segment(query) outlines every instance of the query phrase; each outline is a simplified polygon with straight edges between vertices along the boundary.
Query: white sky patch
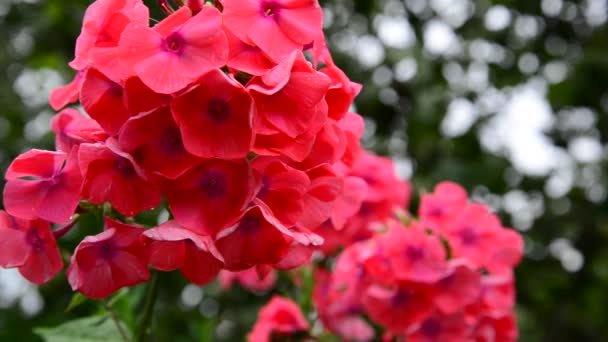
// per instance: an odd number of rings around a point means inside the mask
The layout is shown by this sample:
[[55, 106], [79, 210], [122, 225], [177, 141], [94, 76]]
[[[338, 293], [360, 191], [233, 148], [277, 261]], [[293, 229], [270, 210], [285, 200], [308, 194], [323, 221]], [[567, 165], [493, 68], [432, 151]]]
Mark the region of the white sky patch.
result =
[[547, 16], [553, 17], [559, 15], [563, 7], [563, 1], [561, 0], [542, 0], [541, 3], [541, 9], [543, 13]]
[[474, 12], [474, 6], [470, 0], [430, 0], [430, 6], [444, 20], [453, 27], [457, 28], [463, 25], [470, 17]]
[[436, 19], [431, 19], [424, 27], [423, 33], [424, 47], [429, 53], [436, 55], [455, 55], [459, 53], [461, 49], [458, 37], [450, 26], [442, 20]]
[[383, 45], [379, 39], [371, 35], [364, 35], [358, 39], [356, 48], [357, 58], [362, 66], [370, 69], [377, 66], [383, 62], [385, 57], [385, 51]]
[[39, 70], [25, 69], [19, 75], [13, 85], [14, 89], [20, 96], [22, 100], [28, 107], [33, 108], [39, 107], [47, 104], [49, 96], [52, 90], [60, 86], [65, 85], [64, 81], [58, 72], [49, 68], [37, 69]]
[[552, 198], [561, 198], [566, 195], [571, 190], [575, 183], [576, 178], [575, 171], [575, 163], [571, 155], [569, 155], [565, 150], [558, 150], [556, 161], [556, 170], [551, 173], [550, 177], [546, 180], [544, 190], [547, 195]]
[[550, 106], [543, 94], [534, 87], [527, 85], [515, 89], [503, 108], [480, 130], [480, 141], [485, 148], [495, 153], [503, 154], [510, 159], [516, 169], [525, 174], [537, 176], [544, 176], [556, 167], [556, 156], [560, 151], [544, 133], [552, 128], [554, 124], [554, 118]]
[[526, 40], [531, 39], [535, 37], [539, 34], [541, 29], [540, 24], [538, 20], [532, 16], [526, 15], [521, 15], [516, 18], [514, 25], [515, 34], [521, 38]]
[[505, 48], [498, 44], [482, 39], [475, 39], [469, 42], [468, 49], [468, 53], [471, 59], [476, 61], [492, 63], [500, 63], [505, 60], [506, 55]]
[[608, 0], [586, 0], [584, 3], [584, 14], [587, 21], [590, 25], [594, 26], [598, 26], [602, 25], [606, 23], [608, 19]]
[[559, 61], [555, 61], [545, 64], [543, 70], [543, 74], [546, 79], [550, 83], [554, 84], [563, 82], [566, 78], [568, 73], [568, 66], [565, 62]]
[[416, 36], [411, 26], [405, 17], [378, 15], [374, 19], [374, 26], [381, 41], [388, 47], [400, 49], [405, 49], [414, 45], [416, 41]]
[[411, 57], [407, 57], [397, 62], [394, 66], [394, 76], [397, 81], [402, 82], [406, 82], [410, 80], [417, 75], [417, 63], [415, 59]]
[[18, 303], [21, 309], [26, 316], [31, 317], [39, 313], [44, 308], [44, 301], [39, 292], [37, 287], [26, 280], [21, 276], [17, 269], [0, 269], [0, 308], [8, 308]]
[[484, 17], [484, 25], [488, 31], [499, 31], [504, 29], [510, 24], [511, 20], [511, 13], [509, 9], [502, 5], [496, 5], [489, 8]]
[[571, 155], [578, 161], [582, 163], [588, 163], [600, 161], [602, 157], [602, 146], [599, 140], [595, 138], [587, 136], [580, 136], [582, 137], [577, 137], [570, 140], [568, 145], [568, 149]]
[[478, 114], [475, 106], [466, 98], [456, 98], [449, 103], [447, 114], [442, 121], [441, 126], [442, 134], [447, 137], [456, 137], [461, 136], [467, 133], [471, 127], [476, 121]]
[[487, 88], [489, 84], [489, 73], [488, 64], [481, 62], [473, 62], [469, 65], [466, 76], [467, 86], [470, 90], [477, 92], [481, 92]]

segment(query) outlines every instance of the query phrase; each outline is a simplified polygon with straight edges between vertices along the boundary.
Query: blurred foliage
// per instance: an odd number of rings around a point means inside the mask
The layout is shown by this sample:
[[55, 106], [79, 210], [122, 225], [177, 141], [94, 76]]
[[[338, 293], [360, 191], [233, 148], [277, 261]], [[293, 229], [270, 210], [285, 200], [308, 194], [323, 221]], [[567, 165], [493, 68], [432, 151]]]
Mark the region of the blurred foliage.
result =
[[[453, 180], [463, 185], [481, 200], [499, 199], [496, 206], [505, 223], [517, 226], [518, 213], [503, 211], [504, 195], [517, 191], [538, 199], [543, 210], [533, 218], [531, 228], [525, 225], [526, 258], [517, 271], [518, 311], [522, 341], [608, 341], [608, 248], [608, 204], [606, 200], [608, 124], [608, 28], [602, 13], [594, 13], [591, 4], [606, 1], [518, 0], [493, 1], [381, 0], [322, 0], [321, 4], [332, 14], [326, 14], [328, 41], [337, 62], [353, 80], [363, 84], [364, 88], [356, 103], [357, 111], [367, 117], [368, 127], [364, 144], [380, 153], [392, 155], [403, 162], [416, 188], [429, 190], [440, 180]], [[11, 159], [28, 148], [52, 148], [53, 138], [48, 131], [48, 122], [53, 113], [45, 102], [50, 89], [68, 82], [74, 74], [66, 64], [71, 58], [87, 0], [1, 0], [0, 5], [0, 125], [0, 169], [3, 173]], [[458, 97], [477, 104], [487, 89], [507, 90], [532, 80], [546, 79], [548, 63], [556, 61], [568, 66], [564, 78], [546, 82], [547, 95], [556, 123], [546, 134], [556, 146], [567, 150], [572, 139], [584, 133], [593, 136], [603, 147], [602, 158], [596, 162], [576, 163], [574, 184], [565, 194], [548, 196], [546, 175], [527, 175], [513, 166], [508, 154], [491, 151], [480, 142], [479, 131], [494, 114], [483, 115], [464, 133], [448, 137], [441, 129], [449, 104]], [[217, 284], [205, 287], [201, 305], [186, 307], [180, 297], [186, 283], [178, 273], [161, 274], [161, 291], [154, 321], [154, 341], [240, 340], [252, 325], [259, 307], [272, 294], [252, 294], [238, 287], [229, 292], [221, 291]], [[87, 301], [65, 313], [72, 295], [63, 273], [39, 289], [45, 301], [42, 312], [28, 318], [16, 304], [0, 311], [0, 341], [38, 341], [32, 327], [51, 327], [67, 320], [99, 313], [101, 304]], [[414, 39], [402, 47], [380, 46], [382, 55], [378, 62], [372, 63], [365, 59], [364, 52], [378, 44], [378, 22], [380, 15], [406, 19]], [[461, 51], [446, 54], [429, 52], [425, 34], [436, 20], [450, 23]], [[136, 323], [132, 312], [138, 312], [145, 289], [143, 285], [131, 289], [131, 294], [116, 300], [112, 308], [129, 327]], [[594, 113], [595, 123], [585, 132], [574, 132], [555, 128], [577, 107]], [[556, 241], [565, 241], [584, 257], [582, 268], [569, 272], [555, 251]], [[498, 62], [485, 62], [474, 55], [473, 42], [488, 42], [505, 53]], [[62, 245], [72, 249], [86, 231], [92, 232], [100, 223], [95, 217], [89, 217], [79, 224], [83, 229], [68, 235]], [[488, 11], [506, 9], [510, 20], [504, 28], [488, 30]], [[487, 81], [480, 86], [466, 86], [472, 68], [478, 68]], [[283, 280], [276, 293], [295, 291]], [[449, 11], [464, 5], [466, 15], [462, 18]], [[449, 76], [450, 69], [463, 71], [455, 83]], [[399, 38], [407, 33], [398, 26], [393, 34]], [[162, 18], [156, 8], [152, 17]], [[154, 9], [154, 1], [146, 1]]]

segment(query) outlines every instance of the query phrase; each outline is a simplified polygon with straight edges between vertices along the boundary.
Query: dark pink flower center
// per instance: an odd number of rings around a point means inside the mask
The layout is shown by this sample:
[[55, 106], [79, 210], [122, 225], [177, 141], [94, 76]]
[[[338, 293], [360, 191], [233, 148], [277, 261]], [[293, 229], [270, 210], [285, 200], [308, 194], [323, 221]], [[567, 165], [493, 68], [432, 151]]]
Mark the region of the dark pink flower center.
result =
[[475, 244], [478, 238], [477, 234], [474, 231], [471, 227], [466, 227], [459, 232], [459, 234], [462, 244], [466, 245], [470, 245]]
[[263, 16], [268, 17], [270, 17], [277, 16], [280, 9], [280, 5], [276, 2], [272, 1], [266, 1], [262, 3], [261, 11], [262, 11]]
[[226, 120], [230, 117], [230, 109], [229, 105], [226, 101], [216, 98], [210, 99], [207, 109], [207, 113], [211, 119], [217, 123], [220, 123]]
[[405, 253], [407, 258], [411, 261], [417, 261], [423, 258], [424, 256], [424, 252], [422, 248], [414, 246], [407, 246], [406, 249]]
[[420, 329], [421, 333], [426, 336], [430, 338], [436, 337], [440, 334], [441, 330], [441, 323], [436, 319], [430, 318], [425, 321], [422, 325]]
[[399, 290], [395, 295], [392, 300], [393, 305], [397, 306], [406, 304], [411, 300], [412, 296], [408, 291], [403, 290]]
[[108, 84], [107, 93], [112, 97], [117, 97], [115, 98], [122, 97], [123, 93], [123, 88], [118, 84], [114, 82], [108, 80]]
[[432, 207], [428, 212], [428, 216], [435, 218], [439, 218], [443, 216], [444, 215], [444, 211], [443, 208], [439, 207]]
[[226, 190], [226, 177], [221, 171], [217, 170], [209, 170], [202, 178], [201, 182], [201, 186], [209, 198], [217, 198], [221, 197], [225, 194]]
[[125, 158], [118, 158], [115, 163], [115, 168], [117, 172], [126, 177], [131, 177], [135, 175], [136, 174], [135, 170], [133, 166], [129, 160]]
[[179, 153], [183, 151], [183, 147], [182, 140], [179, 128], [173, 127], [166, 130], [164, 134], [160, 139], [159, 144], [161, 148], [164, 152], [168, 154], [172, 154]]
[[47, 180], [46, 179], [46, 183], [49, 187], [53, 187], [58, 185], [62, 183], [63, 178], [62, 176], [63, 174], [59, 173], [61, 174], [56, 174]]
[[239, 230], [245, 233], [252, 233], [258, 231], [259, 228], [261, 224], [261, 220], [259, 219], [260, 218], [247, 216], [242, 219], [238, 227]]
[[98, 251], [100, 257], [106, 259], [110, 259], [115, 253], [114, 247], [107, 241], [104, 241], [99, 247], [99, 253]]
[[31, 246], [33, 250], [37, 252], [41, 252], [44, 248], [44, 243], [43, 241], [35, 230], [31, 230], [26, 234], [26, 239], [27, 243]]
[[180, 55], [183, 49], [185, 41], [184, 40], [182, 36], [178, 32], [174, 32], [167, 36], [166, 38], [164, 47], [166, 52], [167, 51], [173, 53], [177, 55]]
[[365, 203], [362, 203], [360, 208], [359, 215], [360, 215], [364, 217], [372, 215], [374, 212], [373, 204], [367, 202], [363, 202]]

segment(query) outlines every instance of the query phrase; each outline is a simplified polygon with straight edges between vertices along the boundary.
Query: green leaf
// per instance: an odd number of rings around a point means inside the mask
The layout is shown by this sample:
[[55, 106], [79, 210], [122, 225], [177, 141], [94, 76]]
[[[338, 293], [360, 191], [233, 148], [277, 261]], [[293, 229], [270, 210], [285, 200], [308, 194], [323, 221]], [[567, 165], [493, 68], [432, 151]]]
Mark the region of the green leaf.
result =
[[[115, 322], [107, 316], [93, 316], [70, 321], [55, 327], [45, 328], [35, 328], [34, 332], [40, 335], [45, 342], [124, 342], [125, 340], [122, 336]], [[129, 334], [123, 323], [122, 323], [124, 333]], [[130, 340], [129, 336], [125, 337]]]
[[68, 312], [79, 306], [88, 300], [88, 297], [87, 297], [80, 293], [75, 293], [72, 297], [72, 298], [69, 304], [65, 310], [65, 312]]
[[122, 288], [115, 294], [112, 297], [108, 302], [107, 304], [111, 307], [116, 303], [125, 297], [129, 294], [129, 288]]

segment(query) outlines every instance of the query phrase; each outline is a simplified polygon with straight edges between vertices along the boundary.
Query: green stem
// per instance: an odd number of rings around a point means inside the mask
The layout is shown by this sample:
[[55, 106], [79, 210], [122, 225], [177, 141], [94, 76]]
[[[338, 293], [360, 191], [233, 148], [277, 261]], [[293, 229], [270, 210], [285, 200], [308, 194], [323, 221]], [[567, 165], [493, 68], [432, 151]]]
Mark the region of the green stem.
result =
[[113, 310], [110, 305], [105, 302], [102, 301], [102, 304], [114, 322], [124, 342], [129, 342], [129, 338], [127, 336], [125, 331], [124, 330], [120, 321]]
[[155, 304], [158, 291], [158, 276], [157, 272], [153, 271], [150, 281], [143, 314], [140, 324], [137, 329], [136, 342], [144, 342], [146, 337], [148, 328], [152, 319]]

